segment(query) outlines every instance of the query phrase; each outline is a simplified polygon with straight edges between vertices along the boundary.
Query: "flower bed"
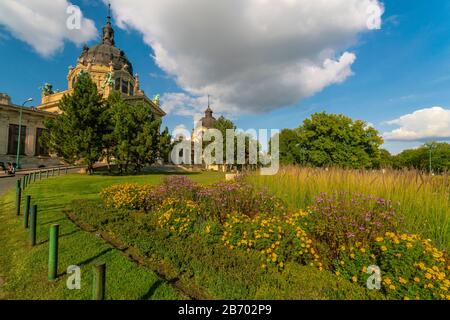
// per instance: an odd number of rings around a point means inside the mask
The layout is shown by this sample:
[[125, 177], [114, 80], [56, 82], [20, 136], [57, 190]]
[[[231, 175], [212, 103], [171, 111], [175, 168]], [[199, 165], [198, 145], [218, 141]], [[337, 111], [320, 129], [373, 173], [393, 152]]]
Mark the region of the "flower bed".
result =
[[220, 244], [230, 252], [258, 257], [260, 269], [281, 271], [289, 264], [315, 266], [319, 271], [330, 270], [340, 277], [365, 288], [371, 275], [369, 267], [376, 266], [381, 270], [381, 291], [386, 297], [394, 299], [450, 299], [450, 265], [443, 252], [436, 249], [429, 240], [423, 240], [419, 236], [406, 234], [401, 227], [402, 218], [396, 214], [396, 205], [384, 199], [353, 194], [337, 193], [331, 195], [321, 194], [307, 211], [288, 212], [283, 203], [266, 192], [258, 190], [243, 181], [221, 183], [205, 187], [200, 186], [183, 177], [170, 177], [159, 186], [119, 185], [110, 187], [102, 191], [101, 196], [105, 206], [146, 211], [148, 218], [143, 218], [146, 229], [164, 230], [168, 235], [180, 239], [203, 239], [213, 246]]

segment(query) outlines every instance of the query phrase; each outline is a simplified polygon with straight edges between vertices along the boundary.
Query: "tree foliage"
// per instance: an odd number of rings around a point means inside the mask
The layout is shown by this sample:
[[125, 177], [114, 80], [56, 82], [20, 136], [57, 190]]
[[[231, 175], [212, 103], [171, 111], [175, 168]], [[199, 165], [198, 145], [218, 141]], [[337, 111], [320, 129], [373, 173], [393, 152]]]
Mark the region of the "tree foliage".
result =
[[407, 168], [410, 169], [414, 169], [430, 172], [430, 159], [431, 161], [431, 171], [434, 173], [441, 173], [450, 170], [450, 144], [446, 143], [430, 142], [416, 149], [406, 150], [395, 156], [394, 156], [392, 160], [394, 168], [399, 169]]
[[88, 73], [82, 73], [78, 77], [72, 94], [64, 96], [60, 104], [62, 114], [46, 123], [47, 129], [44, 134], [43, 141], [50, 151], [59, 155], [67, 162], [72, 164], [81, 162], [87, 165], [89, 173], [92, 173], [94, 163], [106, 158], [109, 165], [112, 162], [119, 165], [120, 169], [127, 171], [129, 165], [133, 165], [136, 172], [141, 170], [145, 165], [155, 163], [160, 156], [167, 157], [170, 146], [171, 137], [167, 128], [161, 136], [160, 131], [161, 120], [155, 117], [149, 105], [144, 103], [129, 104], [124, 101], [119, 93], [114, 93], [110, 95], [107, 101], [102, 100], [102, 96], [98, 94], [96, 85], [92, 81]]
[[364, 121], [358, 120], [354, 121], [344, 115], [328, 114], [324, 112], [313, 114], [310, 119], [306, 119], [301, 126], [293, 130], [289, 129], [282, 130], [279, 135], [280, 141], [280, 159], [282, 163], [289, 164], [299, 164], [317, 167], [338, 166], [348, 168], [373, 168], [380, 164], [380, 146], [383, 142], [377, 130], [367, 125]]
[[57, 117], [46, 122], [47, 129], [44, 134], [43, 140], [46, 144], [49, 150], [57, 154], [61, 157], [68, 163], [72, 164], [80, 162], [86, 165], [89, 173], [92, 173], [94, 164], [101, 158], [103, 150], [103, 136], [106, 132], [107, 127], [106, 108], [101, 96], [97, 91], [97, 87], [88, 74], [82, 73], [75, 84], [73, 93], [69, 95], [65, 95], [60, 102], [60, 107], [62, 114]]

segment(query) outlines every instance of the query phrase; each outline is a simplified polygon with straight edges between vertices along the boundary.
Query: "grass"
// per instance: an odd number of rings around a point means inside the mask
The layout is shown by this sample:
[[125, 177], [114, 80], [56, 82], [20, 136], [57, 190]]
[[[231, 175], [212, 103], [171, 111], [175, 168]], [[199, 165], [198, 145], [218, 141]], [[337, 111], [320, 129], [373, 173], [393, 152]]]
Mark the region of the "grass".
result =
[[282, 199], [292, 208], [306, 208], [314, 202], [314, 197], [323, 192], [345, 191], [381, 197], [400, 203], [400, 212], [405, 218], [407, 232], [416, 233], [433, 240], [439, 248], [450, 251], [450, 177], [447, 175], [435, 177], [427, 176], [414, 171], [366, 171], [331, 169], [327, 170], [295, 167], [284, 167], [276, 176], [268, 176], [252, 175], [249, 179], [258, 186], [265, 187]]
[[[23, 229], [23, 214], [19, 217], [15, 216], [14, 200], [15, 194], [14, 190], [7, 192], [0, 200], [0, 299], [91, 299], [92, 267], [96, 262], [103, 261], [107, 263], [106, 299], [175, 299], [184, 298], [177, 290], [161, 279], [151, 270], [141, 267], [129, 260], [119, 251], [114, 249], [95, 235], [82, 231], [65, 217], [63, 210], [68, 209], [72, 201], [80, 199], [97, 199], [99, 191], [104, 187], [117, 183], [132, 182], [154, 184], [158, 183], [164, 178], [165, 174], [152, 174], [132, 176], [116, 176], [112, 177], [97, 175], [91, 176], [72, 174], [67, 176], [36, 182], [26, 189], [23, 195], [31, 194], [33, 204], [38, 204], [37, 246], [31, 248], [28, 244], [27, 232]], [[49, 227], [57, 222], [60, 226], [60, 237], [59, 276], [57, 281], [51, 282], [47, 280], [48, 237]], [[77, 265], [81, 267], [81, 290], [68, 290], [65, 285], [68, 277], [65, 271], [69, 265]], [[190, 174], [192, 179], [201, 183], [210, 183], [224, 179], [223, 175], [215, 173]]]

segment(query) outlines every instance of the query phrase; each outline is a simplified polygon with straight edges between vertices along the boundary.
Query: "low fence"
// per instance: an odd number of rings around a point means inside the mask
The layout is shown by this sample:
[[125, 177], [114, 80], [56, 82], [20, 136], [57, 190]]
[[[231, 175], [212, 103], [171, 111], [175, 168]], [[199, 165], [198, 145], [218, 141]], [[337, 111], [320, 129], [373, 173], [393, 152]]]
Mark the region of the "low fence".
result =
[[[25, 174], [21, 179], [17, 180], [16, 189], [16, 215], [21, 217], [22, 201], [22, 197], [25, 191], [32, 184], [43, 179], [69, 174], [69, 170], [77, 169], [82, 167], [59, 167], [45, 170], [39, 170]], [[37, 205], [33, 204], [31, 195], [26, 195], [23, 205], [23, 228], [28, 231], [29, 244], [30, 248], [36, 246], [37, 242], [37, 226], [39, 214]], [[58, 277], [58, 264], [59, 242], [60, 226], [54, 223], [49, 229], [49, 237], [48, 246], [49, 250], [48, 261], [48, 281], [55, 281]], [[93, 266], [93, 272], [94, 274], [92, 288], [92, 300], [104, 300], [106, 288], [106, 263], [99, 263]]]

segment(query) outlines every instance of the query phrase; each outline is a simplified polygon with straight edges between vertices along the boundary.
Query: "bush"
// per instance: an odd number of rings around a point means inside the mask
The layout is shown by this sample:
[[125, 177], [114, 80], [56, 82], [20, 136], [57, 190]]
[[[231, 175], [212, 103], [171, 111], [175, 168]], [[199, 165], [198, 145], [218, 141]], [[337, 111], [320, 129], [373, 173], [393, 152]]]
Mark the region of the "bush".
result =
[[275, 215], [285, 213], [285, 207], [280, 200], [265, 191], [258, 190], [250, 184], [239, 181], [231, 182], [218, 183], [201, 189], [198, 193], [198, 201], [202, 211], [206, 213], [210, 216], [222, 222], [226, 219], [227, 214], [234, 212], [245, 215], [249, 217], [254, 217], [259, 214], [270, 214]]
[[228, 215], [223, 227], [223, 233], [220, 239], [229, 250], [243, 250], [249, 252], [255, 252], [259, 253], [262, 259], [262, 263], [261, 267], [265, 269], [269, 266], [274, 266], [282, 269], [288, 260], [302, 264], [308, 264], [318, 266], [322, 271], [322, 264], [319, 260], [319, 256], [311, 240], [301, 226], [301, 220], [305, 213], [301, 212], [288, 216], [283, 217], [260, 214], [253, 218], [241, 214], [235, 213]]
[[147, 185], [133, 184], [120, 184], [116, 185], [113, 185], [104, 189], [100, 193], [100, 197], [103, 201], [106, 207], [120, 209], [118, 208], [140, 210], [147, 207], [146, 202], [148, 200], [148, 196], [152, 189], [152, 187]]
[[445, 258], [443, 253], [433, 247], [430, 240], [423, 240], [418, 235], [399, 234], [387, 232], [384, 237], [378, 237], [370, 246], [363, 246], [360, 242], [355, 246], [346, 247], [342, 246], [339, 250], [339, 258], [334, 264], [336, 274], [356, 283], [366, 286], [366, 282], [369, 276], [366, 272], [368, 267], [373, 265], [381, 268], [382, 284], [381, 290], [388, 298], [395, 299], [450, 299], [450, 264]]
[[396, 231], [401, 225], [401, 220], [396, 213], [396, 208], [391, 202], [381, 198], [376, 198], [372, 196], [366, 196], [358, 194], [349, 194], [344, 192], [336, 193], [330, 195], [323, 193], [315, 199], [314, 203], [310, 208], [310, 213], [307, 218], [309, 225], [308, 229], [314, 238], [325, 244], [328, 248], [332, 259], [336, 257], [340, 247], [354, 245], [359, 242], [363, 245], [368, 245], [378, 236], [383, 234], [388, 231]]

